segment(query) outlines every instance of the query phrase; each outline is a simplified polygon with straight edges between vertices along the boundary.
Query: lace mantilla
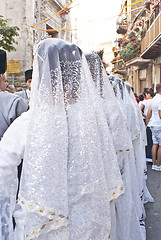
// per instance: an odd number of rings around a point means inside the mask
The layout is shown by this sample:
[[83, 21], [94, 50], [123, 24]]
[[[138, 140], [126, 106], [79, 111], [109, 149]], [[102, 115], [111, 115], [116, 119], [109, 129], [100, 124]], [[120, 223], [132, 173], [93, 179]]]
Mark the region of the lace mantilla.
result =
[[10, 198], [6, 197], [7, 198], [2, 198], [1, 196], [0, 201], [0, 212], [1, 230], [0, 235], [2, 240], [9, 240], [10, 238], [10, 211], [9, 213], [10, 205]]
[[[109, 201], [117, 198], [124, 192], [124, 188], [108, 126], [104, 114], [100, 97], [96, 93], [93, 81], [91, 77], [88, 73], [89, 69], [80, 50], [76, 45], [67, 43], [61, 40], [55, 39], [49, 39], [40, 43], [37, 50], [34, 62], [30, 116], [28, 133], [25, 152], [23, 169], [20, 190], [21, 204], [26, 211], [26, 233], [31, 237], [33, 232], [36, 236], [48, 233], [53, 221], [54, 222], [58, 232], [61, 231], [61, 224], [67, 224], [67, 228], [70, 236], [70, 240], [98, 239], [105, 240], [110, 236], [111, 231], [110, 208]], [[49, 212], [53, 212], [55, 215], [51, 217]], [[68, 239], [65, 234], [64, 239]]]

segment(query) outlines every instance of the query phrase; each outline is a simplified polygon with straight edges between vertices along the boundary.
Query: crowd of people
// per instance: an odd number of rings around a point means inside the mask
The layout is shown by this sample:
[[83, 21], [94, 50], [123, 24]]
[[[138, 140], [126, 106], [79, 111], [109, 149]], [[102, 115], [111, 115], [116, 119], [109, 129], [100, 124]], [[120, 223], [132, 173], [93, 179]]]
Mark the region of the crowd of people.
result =
[[[144, 204], [153, 200], [146, 186], [146, 164], [145, 147], [147, 143], [146, 134], [146, 129], [139, 106], [136, 101], [131, 86], [114, 75], [108, 76], [98, 55], [93, 53], [84, 53], [77, 45], [69, 43], [63, 40], [50, 38], [42, 41], [38, 44], [35, 53], [33, 67], [33, 71], [26, 71], [26, 81], [30, 80], [29, 90], [32, 95], [26, 94], [31, 100], [25, 101], [24, 91], [16, 94], [6, 92], [6, 52], [0, 49], [0, 132], [1, 136], [0, 147], [0, 239], [7, 240], [77, 240], [104, 240], [108, 239], [115, 240], [146, 240]], [[11, 108], [14, 117], [10, 116]], [[150, 109], [147, 116], [151, 114]], [[22, 169], [18, 169], [20, 164]]]
[[25, 71], [25, 81], [27, 89], [25, 89], [21, 87], [16, 87], [13, 85], [9, 85], [7, 80], [6, 79], [6, 84], [5, 91], [9, 92], [10, 93], [14, 93], [14, 94], [19, 96], [23, 98], [23, 99], [27, 101], [25, 102], [29, 105], [30, 96], [31, 92], [31, 87], [32, 77], [32, 73], [33, 69], [29, 69]]
[[152, 164], [152, 169], [157, 171], [161, 171], [161, 148], [160, 150], [161, 142], [161, 134], [160, 136], [161, 128], [161, 84], [157, 84], [156, 87], [156, 93], [154, 93], [154, 89], [152, 88], [144, 88], [144, 89], [143, 93], [139, 95], [139, 97], [136, 96], [136, 99], [139, 104], [146, 127], [147, 138], [146, 155], [146, 160], [151, 162], [152, 160], [153, 166]]

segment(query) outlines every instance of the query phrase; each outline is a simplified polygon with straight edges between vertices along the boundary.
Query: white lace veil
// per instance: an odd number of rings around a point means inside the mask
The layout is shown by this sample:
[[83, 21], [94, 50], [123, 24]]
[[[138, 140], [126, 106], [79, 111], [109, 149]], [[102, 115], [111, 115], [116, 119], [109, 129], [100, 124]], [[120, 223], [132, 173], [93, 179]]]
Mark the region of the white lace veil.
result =
[[81, 51], [76, 45], [71, 44], [59, 39], [47, 39], [39, 43], [35, 55], [33, 70], [33, 74], [30, 117], [29, 126], [20, 191], [19, 202], [24, 210], [26, 210], [26, 239], [34, 238], [42, 234], [64, 226], [68, 229], [68, 235], [67, 233], [60, 239], [80, 240], [91, 239], [95, 240], [100, 239], [104, 240], [109, 238], [110, 234], [110, 218], [109, 201], [119, 196], [123, 191], [123, 186], [110, 134], [99, 99], [95, 93], [94, 85], [87, 66]]
[[131, 143], [129, 140], [129, 135], [128, 133], [124, 115], [122, 113], [118, 104], [107, 74], [100, 58], [97, 54], [90, 53], [86, 54], [85, 54], [90, 70], [91, 74], [97, 90], [102, 99], [103, 99], [104, 109], [108, 123], [110, 130], [111, 131], [114, 144], [116, 151], [117, 152], [125, 150], [125, 151], [130, 149], [131, 147]]

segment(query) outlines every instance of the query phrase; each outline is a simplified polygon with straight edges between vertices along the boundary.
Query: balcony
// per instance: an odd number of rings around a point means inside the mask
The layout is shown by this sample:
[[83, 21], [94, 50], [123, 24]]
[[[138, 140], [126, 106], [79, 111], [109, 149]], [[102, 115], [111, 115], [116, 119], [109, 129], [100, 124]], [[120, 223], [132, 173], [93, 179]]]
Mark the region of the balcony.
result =
[[125, 65], [122, 59], [120, 59], [111, 63], [115, 64], [114, 65], [114, 67], [112, 71], [115, 73], [117, 73], [123, 75], [127, 75], [127, 68], [126, 70]]
[[158, 3], [156, 7], [155, 6], [155, 10], [151, 15], [149, 21], [149, 25], [147, 31], [143, 33], [143, 37], [141, 45], [141, 57], [145, 59], [153, 59], [159, 57], [161, 54], [161, 3]]
[[132, 66], [138, 66], [140, 69], [151, 63], [151, 59], [143, 59], [143, 58], [139, 56], [134, 58], [133, 58], [126, 62], [126, 65], [127, 67]]

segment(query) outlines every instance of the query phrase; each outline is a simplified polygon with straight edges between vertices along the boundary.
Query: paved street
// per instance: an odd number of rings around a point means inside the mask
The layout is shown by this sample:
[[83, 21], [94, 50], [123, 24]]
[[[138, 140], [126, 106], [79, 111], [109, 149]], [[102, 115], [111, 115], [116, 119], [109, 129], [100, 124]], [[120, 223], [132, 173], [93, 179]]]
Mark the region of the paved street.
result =
[[147, 203], [145, 206], [147, 216], [146, 219], [146, 223], [147, 239], [145, 240], [161, 240], [161, 172], [156, 172], [158, 171], [151, 170], [151, 165], [150, 163], [147, 165], [148, 169], [148, 174], [147, 185], [149, 190], [151, 194], [154, 199], [154, 203]]

